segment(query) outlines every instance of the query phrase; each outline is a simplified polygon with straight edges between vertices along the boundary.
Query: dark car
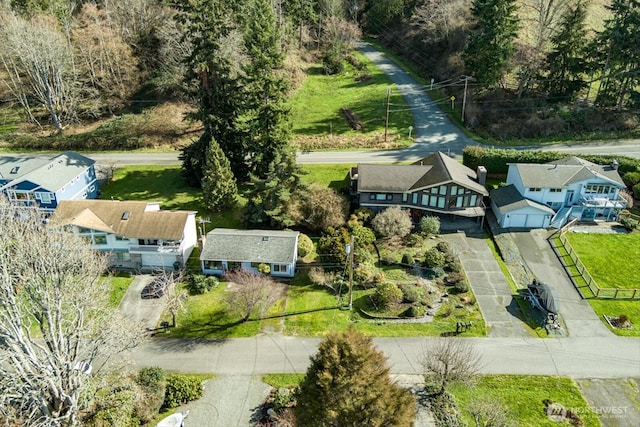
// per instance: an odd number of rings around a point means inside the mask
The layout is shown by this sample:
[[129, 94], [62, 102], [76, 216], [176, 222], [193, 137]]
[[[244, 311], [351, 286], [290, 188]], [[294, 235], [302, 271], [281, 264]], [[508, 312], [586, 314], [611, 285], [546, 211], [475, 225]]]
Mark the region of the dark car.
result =
[[159, 298], [166, 294], [166, 284], [162, 279], [157, 279], [144, 287], [141, 293], [141, 298], [145, 299]]

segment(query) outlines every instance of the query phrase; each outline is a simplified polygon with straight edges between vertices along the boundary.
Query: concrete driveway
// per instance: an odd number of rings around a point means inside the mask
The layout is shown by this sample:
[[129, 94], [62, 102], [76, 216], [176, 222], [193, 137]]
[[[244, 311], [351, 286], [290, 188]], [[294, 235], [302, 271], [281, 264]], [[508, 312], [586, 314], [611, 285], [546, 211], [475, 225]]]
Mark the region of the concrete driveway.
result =
[[522, 315], [504, 275], [484, 237], [468, 236], [463, 233], [442, 234], [442, 238], [450, 244], [452, 248], [458, 255], [462, 264], [488, 328], [490, 337], [527, 337], [531, 336], [521, 319]]
[[528, 231], [512, 231], [511, 234], [526, 265], [539, 280], [552, 286], [560, 306], [560, 314], [566, 325], [569, 335], [575, 337], [607, 337], [612, 335], [595, 313], [589, 303], [581, 297], [568, 277], [562, 265], [555, 255], [547, 239], [548, 231], [540, 228]]
[[155, 299], [141, 299], [141, 293], [143, 288], [154, 279], [154, 276], [148, 275], [136, 275], [133, 281], [129, 287], [118, 308], [123, 315], [128, 317], [136, 324], [141, 324], [146, 328], [156, 328], [165, 305], [166, 301], [166, 296]]

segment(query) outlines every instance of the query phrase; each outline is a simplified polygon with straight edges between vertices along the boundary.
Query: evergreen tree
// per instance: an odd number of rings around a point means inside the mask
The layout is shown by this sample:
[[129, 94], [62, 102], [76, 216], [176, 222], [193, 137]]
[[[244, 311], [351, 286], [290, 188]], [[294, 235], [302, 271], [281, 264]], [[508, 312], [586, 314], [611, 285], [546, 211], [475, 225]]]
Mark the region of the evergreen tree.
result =
[[470, 74], [474, 75], [481, 84], [486, 87], [494, 87], [498, 85], [507, 69], [508, 63], [514, 52], [514, 42], [519, 26], [519, 21], [516, 15], [517, 11], [516, 0], [473, 0], [471, 10], [475, 20], [475, 24], [464, 52], [465, 67]]
[[640, 94], [636, 90], [640, 82], [640, 0], [613, 0], [608, 8], [612, 13], [612, 17], [605, 22], [605, 28], [598, 36], [592, 50], [595, 59], [601, 66], [603, 70], [602, 80], [596, 101], [600, 105], [614, 105], [620, 110], [625, 101], [635, 96], [636, 102], [640, 102]]
[[215, 212], [220, 211], [231, 206], [235, 203], [237, 195], [237, 188], [234, 176], [230, 168], [230, 164], [220, 147], [215, 140], [211, 140], [209, 145], [202, 183], [203, 197], [206, 205], [210, 210]]
[[220, 0], [192, 0], [187, 2], [176, 1], [174, 5], [179, 12], [178, 18], [184, 27], [184, 36], [193, 48], [186, 60], [187, 72], [185, 78], [191, 90], [190, 96], [198, 100], [198, 110], [188, 118], [202, 122], [203, 128], [203, 136], [184, 149], [181, 155], [183, 174], [191, 185], [200, 186], [206, 161], [206, 154], [212, 139], [217, 140], [229, 160], [234, 174], [243, 162], [244, 153], [241, 135], [237, 131], [238, 116], [242, 113], [242, 100], [239, 77], [244, 46], [237, 42], [235, 24], [231, 19], [233, 8], [237, 3]]
[[265, 178], [261, 178], [254, 175], [251, 176], [252, 189], [245, 211], [245, 222], [252, 226], [288, 227], [296, 224], [288, 208], [291, 202], [306, 188], [300, 179], [304, 171], [296, 164], [295, 153], [282, 150], [275, 153], [274, 159], [269, 165]]
[[320, 344], [318, 352], [311, 359], [311, 364], [298, 392], [295, 410], [298, 424], [309, 427], [322, 426], [366, 426], [370, 427], [383, 426], [412, 426], [415, 416], [415, 401], [408, 390], [401, 388], [390, 379], [390, 370], [382, 353], [373, 346], [372, 339], [351, 329], [341, 333], [330, 333]]
[[315, 22], [317, 15], [314, 6], [317, 6], [317, 2], [310, 0], [284, 0], [283, 7], [289, 18], [298, 28], [298, 39], [299, 47], [302, 48], [303, 38], [303, 30], [305, 23], [308, 24]]
[[281, 47], [281, 35], [276, 26], [276, 20], [270, 0], [251, 0], [245, 12], [246, 22], [244, 33], [244, 41], [247, 53], [250, 59], [244, 67], [244, 83], [243, 87], [246, 110], [242, 119], [246, 133], [245, 171], [237, 171], [239, 178], [246, 177], [249, 172], [259, 177], [264, 177], [276, 153], [280, 152], [288, 144], [289, 136], [287, 127], [289, 112], [285, 105], [288, 84], [284, 77], [284, 53]]
[[569, 6], [563, 17], [558, 30], [550, 39], [554, 49], [547, 55], [546, 64], [548, 74], [543, 81], [543, 89], [547, 91], [552, 101], [566, 101], [573, 100], [578, 92], [587, 86], [586, 82], [583, 77], [588, 67], [585, 57], [586, 52], [587, 36], [585, 27], [586, 17], [586, 8], [583, 2], [579, 1], [574, 7]]

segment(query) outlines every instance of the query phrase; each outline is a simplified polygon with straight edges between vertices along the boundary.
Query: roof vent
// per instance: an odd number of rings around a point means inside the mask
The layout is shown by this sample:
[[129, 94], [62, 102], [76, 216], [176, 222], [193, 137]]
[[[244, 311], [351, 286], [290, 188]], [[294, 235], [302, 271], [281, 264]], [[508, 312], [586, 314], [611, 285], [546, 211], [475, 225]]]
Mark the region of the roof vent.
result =
[[13, 167], [10, 171], [10, 174], [17, 174], [20, 168], [20, 166], [15, 166], [17, 167]]
[[262, 239], [263, 242], [265, 242], [269, 241], [269, 236], [263, 236]]
[[130, 215], [130, 211], [125, 211], [122, 215], [121, 219], [124, 220], [128, 220], [128, 219]]

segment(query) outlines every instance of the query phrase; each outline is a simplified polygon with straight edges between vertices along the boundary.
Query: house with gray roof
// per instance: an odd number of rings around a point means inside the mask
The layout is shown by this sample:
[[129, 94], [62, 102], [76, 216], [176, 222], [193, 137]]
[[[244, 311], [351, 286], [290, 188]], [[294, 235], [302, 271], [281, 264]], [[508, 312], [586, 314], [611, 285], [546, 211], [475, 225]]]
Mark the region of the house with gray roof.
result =
[[225, 272], [240, 269], [257, 272], [259, 264], [264, 264], [270, 266], [270, 275], [276, 277], [293, 277], [295, 273], [299, 232], [293, 231], [261, 230], [245, 230], [217, 228], [207, 233], [200, 257], [202, 273], [212, 275], [223, 275]]
[[[492, 198], [496, 198], [496, 202], [492, 202], [492, 208], [502, 227], [521, 227], [532, 228], [552, 226], [558, 228], [571, 219], [586, 220], [616, 220], [621, 210], [626, 207], [626, 201], [620, 197], [620, 191], [626, 187], [618, 172], [617, 162], [607, 165], [599, 165], [574, 156], [542, 164], [511, 163], [509, 167], [506, 182], [507, 186], [492, 192]], [[548, 226], [546, 217], [549, 213], [541, 207], [546, 206], [552, 209], [554, 213]]]
[[52, 157], [33, 156], [29, 157], [0, 156], [0, 192], [4, 194], [10, 202], [39, 208], [48, 211], [55, 209], [60, 201], [65, 200], [95, 199], [98, 194], [98, 184], [94, 166], [95, 161], [87, 157], [70, 151], [66, 152]]
[[424, 214], [473, 218], [483, 218], [485, 214], [485, 206], [482, 198], [489, 195], [484, 185], [486, 170], [481, 167], [478, 174], [440, 151], [409, 165], [359, 164], [350, 171], [352, 201], [360, 207], [367, 208], [377, 212], [392, 206], [399, 206], [410, 211], [413, 219], [417, 221]]
[[99, 200], [66, 200], [60, 202], [49, 222], [51, 226], [60, 227], [86, 239], [94, 250], [108, 254], [108, 260], [111, 266], [117, 269], [128, 269], [144, 271], [152, 271], [158, 269], [171, 269], [183, 267], [197, 243], [197, 235], [195, 217], [196, 211], [162, 211], [158, 202]]

